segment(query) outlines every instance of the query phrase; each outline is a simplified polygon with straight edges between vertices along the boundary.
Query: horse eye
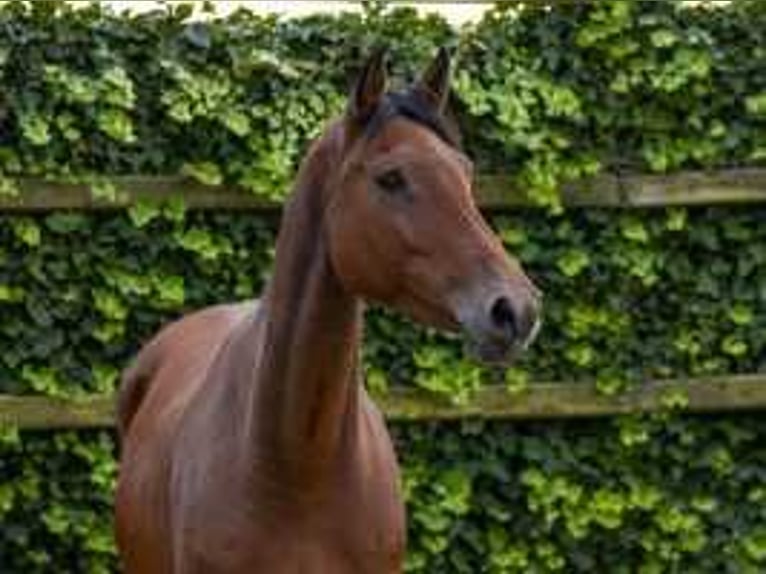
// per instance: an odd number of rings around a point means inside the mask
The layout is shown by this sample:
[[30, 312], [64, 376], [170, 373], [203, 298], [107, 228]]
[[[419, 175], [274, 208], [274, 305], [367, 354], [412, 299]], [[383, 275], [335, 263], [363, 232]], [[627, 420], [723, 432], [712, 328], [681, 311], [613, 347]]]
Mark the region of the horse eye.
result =
[[374, 178], [377, 185], [385, 191], [392, 194], [399, 193], [407, 192], [407, 183], [401, 171], [397, 169], [390, 169], [378, 175]]

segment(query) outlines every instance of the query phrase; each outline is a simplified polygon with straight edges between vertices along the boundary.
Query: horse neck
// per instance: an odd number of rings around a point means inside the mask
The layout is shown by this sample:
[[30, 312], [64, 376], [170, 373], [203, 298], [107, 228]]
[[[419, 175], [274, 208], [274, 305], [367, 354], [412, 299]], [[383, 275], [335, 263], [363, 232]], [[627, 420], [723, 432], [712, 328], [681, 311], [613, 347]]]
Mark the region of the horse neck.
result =
[[264, 321], [252, 422], [257, 430], [255, 438], [257, 448], [272, 461], [292, 464], [304, 470], [333, 460], [354, 426], [360, 393], [358, 359], [363, 323], [361, 302], [343, 288], [332, 267], [323, 230], [323, 214], [327, 191], [326, 176], [332, 171], [336, 146], [327, 137], [314, 147], [301, 167], [296, 185], [284, 215], [277, 243], [274, 273], [263, 298], [262, 309]]

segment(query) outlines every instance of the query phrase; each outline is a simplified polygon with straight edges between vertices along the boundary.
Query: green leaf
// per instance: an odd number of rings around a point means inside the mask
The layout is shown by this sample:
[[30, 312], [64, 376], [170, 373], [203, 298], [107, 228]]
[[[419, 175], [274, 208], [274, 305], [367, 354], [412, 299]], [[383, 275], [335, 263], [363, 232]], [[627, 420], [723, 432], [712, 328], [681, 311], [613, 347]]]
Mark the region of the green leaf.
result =
[[387, 395], [389, 390], [389, 383], [386, 374], [383, 370], [375, 368], [369, 368], [366, 373], [366, 386], [372, 396], [379, 397]]
[[157, 303], [163, 306], [176, 307], [182, 305], [185, 300], [185, 286], [183, 277], [177, 276], [156, 276], [154, 279], [154, 284], [158, 299]]
[[246, 137], [251, 131], [251, 126], [250, 121], [247, 115], [241, 112], [234, 110], [226, 110], [220, 117], [221, 121], [231, 132], [240, 137]]
[[724, 339], [721, 345], [721, 350], [725, 353], [733, 357], [743, 357], [748, 351], [748, 346], [746, 342], [734, 335], [727, 335]]
[[742, 547], [750, 558], [756, 562], [766, 562], [766, 526], [757, 527], [757, 528], [742, 539]]
[[162, 215], [167, 219], [176, 223], [179, 223], [184, 221], [186, 213], [186, 202], [182, 195], [176, 195], [167, 200], [163, 205], [162, 210]]
[[128, 314], [128, 310], [119, 296], [115, 293], [99, 289], [95, 289], [92, 294], [95, 307], [106, 319], [117, 322], [124, 321]]
[[[136, 98], [133, 82], [124, 68], [118, 67], [113, 67], [106, 70], [101, 77], [101, 95], [104, 101], [112, 106], [126, 110], [131, 110], [135, 108]], [[128, 129], [123, 126], [122, 130]]]
[[745, 108], [750, 115], [758, 117], [766, 117], [766, 92], [762, 92], [762, 93], [751, 95], [745, 98]]
[[633, 218], [623, 218], [621, 221], [621, 233], [625, 238], [635, 242], [644, 244], [648, 242], [649, 238], [649, 234], [648, 231], [644, 225], [640, 220]]
[[754, 314], [752, 308], [742, 303], [737, 303], [732, 306], [728, 313], [728, 316], [735, 325], [744, 326], [751, 324], [754, 319]]
[[21, 242], [30, 247], [38, 247], [41, 242], [41, 234], [39, 226], [32, 219], [17, 219], [12, 221], [12, 225], [14, 233]]
[[46, 146], [51, 140], [48, 120], [37, 114], [24, 115], [19, 119], [23, 137], [33, 145], [38, 146]]
[[572, 249], [567, 251], [557, 259], [556, 263], [559, 270], [567, 277], [571, 278], [580, 274], [590, 263], [590, 258], [586, 251]]
[[115, 202], [118, 198], [118, 190], [115, 184], [110, 180], [103, 178], [90, 179], [90, 192], [93, 199], [100, 201]]
[[181, 170], [182, 174], [189, 176], [206, 185], [215, 186], [221, 185], [223, 181], [223, 176], [219, 167], [215, 164], [211, 162], [198, 162], [200, 163], [185, 164]]
[[144, 227], [159, 216], [161, 215], [162, 210], [161, 205], [153, 201], [145, 199], [140, 199], [133, 204], [128, 210], [128, 214], [131, 220], [136, 227], [140, 228]]
[[672, 208], [667, 211], [666, 229], [673, 231], [681, 231], [686, 228], [687, 220], [687, 211], [682, 208]]
[[586, 343], [577, 343], [566, 348], [565, 353], [565, 357], [572, 363], [583, 368], [588, 367], [593, 364], [596, 356], [593, 347]]
[[668, 390], [662, 393], [660, 397], [660, 402], [663, 407], [670, 410], [683, 409], [687, 407], [689, 403], [689, 397], [688, 392], [682, 389], [671, 389], [673, 390]]
[[24, 292], [23, 288], [10, 286], [5, 284], [0, 284], [0, 303], [15, 303], [23, 301], [24, 297]]
[[18, 186], [16, 182], [12, 179], [0, 175], [0, 197], [18, 197], [20, 191]]
[[522, 393], [528, 388], [529, 374], [523, 369], [516, 367], [512, 367], [505, 370], [505, 374], [504, 379], [505, 383], [505, 387], [510, 394], [516, 395]]
[[84, 230], [88, 228], [88, 219], [85, 215], [74, 213], [57, 212], [45, 218], [45, 226], [53, 232], [64, 235], [73, 233]]
[[137, 141], [136, 137], [133, 130], [133, 121], [124, 111], [117, 109], [105, 109], [98, 112], [97, 121], [98, 126], [103, 132], [116, 141], [123, 143], [133, 143]]
[[651, 33], [650, 38], [652, 44], [657, 47], [667, 47], [672, 46], [678, 42], [678, 36], [673, 32], [666, 29], [660, 29]]

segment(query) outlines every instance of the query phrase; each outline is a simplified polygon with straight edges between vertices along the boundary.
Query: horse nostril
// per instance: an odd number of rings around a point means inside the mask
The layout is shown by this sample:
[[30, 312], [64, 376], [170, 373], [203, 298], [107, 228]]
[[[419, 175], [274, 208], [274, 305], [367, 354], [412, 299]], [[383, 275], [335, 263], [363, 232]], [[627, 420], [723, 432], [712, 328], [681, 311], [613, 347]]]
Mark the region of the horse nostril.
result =
[[504, 334], [508, 335], [512, 338], [517, 335], [517, 324], [516, 315], [509, 299], [502, 295], [495, 300], [490, 309], [490, 316], [493, 327]]

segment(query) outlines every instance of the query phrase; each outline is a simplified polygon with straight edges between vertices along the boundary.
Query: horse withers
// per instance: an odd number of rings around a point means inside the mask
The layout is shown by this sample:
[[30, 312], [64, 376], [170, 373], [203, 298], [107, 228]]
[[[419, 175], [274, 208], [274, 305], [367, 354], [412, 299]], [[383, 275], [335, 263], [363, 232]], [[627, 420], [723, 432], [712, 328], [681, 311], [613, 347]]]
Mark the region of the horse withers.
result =
[[167, 326], [146, 345], [123, 377], [117, 411], [122, 450], [116, 500], [117, 541], [126, 574], [400, 574], [405, 548], [405, 518], [395, 454], [383, 420], [362, 386], [360, 355], [365, 300], [400, 310], [422, 324], [465, 332], [478, 358], [495, 363], [508, 362], [531, 341], [538, 323], [539, 292], [483, 220], [472, 197], [472, 169], [444, 115], [448, 89], [449, 57], [443, 49], [420, 79], [403, 91], [388, 92], [383, 53], [375, 53], [363, 67], [344, 114], [314, 142], [302, 163], [280, 227], [273, 275], [259, 301], [215, 306], [189, 315]]

